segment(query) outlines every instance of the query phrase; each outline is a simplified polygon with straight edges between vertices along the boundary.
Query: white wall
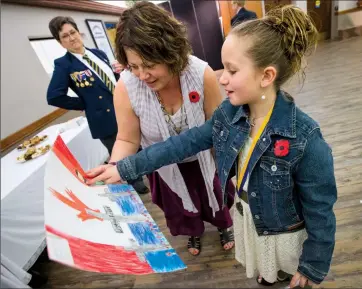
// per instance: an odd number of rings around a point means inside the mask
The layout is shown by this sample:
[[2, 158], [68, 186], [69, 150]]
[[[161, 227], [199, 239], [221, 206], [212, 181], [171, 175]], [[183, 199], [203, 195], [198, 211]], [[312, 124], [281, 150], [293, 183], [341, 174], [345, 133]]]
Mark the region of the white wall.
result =
[[353, 9], [351, 8], [356, 8], [357, 6], [357, 0], [339, 0], [338, 7], [339, 7], [338, 11], [340, 12], [346, 10]]
[[[356, 8], [357, 6], [356, 4], [357, 0], [339, 0], [338, 3], [339, 11], [350, 10], [348, 9]], [[293, 4], [299, 7], [305, 11], [307, 12], [307, 1], [305, 0], [292, 0], [292, 4]], [[331, 8], [334, 10], [334, 7]]]
[[293, 0], [292, 3], [294, 5], [300, 8], [304, 11], [307, 12], [307, 1], [303, 0]]
[[344, 30], [357, 27], [361, 27], [362, 25], [362, 11], [357, 11], [346, 14], [338, 15], [338, 30]]
[[48, 24], [51, 19], [56, 16], [71, 16], [76, 22], [81, 33], [85, 34], [84, 41], [85, 45], [91, 48], [95, 46], [84, 19], [99, 19], [105, 21], [118, 21], [118, 17], [116, 16], [74, 11], [6, 4], [2, 3], [1, 8], [1, 139], [2, 139], [57, 109], [48, 105], [46, 101], [46, 92], [50, 79], [39, 60], [29, 41], [29, 37], [47, 37], [51, 36], [48, 28]]
[[[338, 15], [338, 30], [344, 30], [356, 27], [362, 26], [362, 12], [361, 10], [349, 13], [340, 15]], [[339, 12], [355, 8], [358, 6], [356, 4], [357, 0], [339, 0], [338, 5], [338, 10]]]

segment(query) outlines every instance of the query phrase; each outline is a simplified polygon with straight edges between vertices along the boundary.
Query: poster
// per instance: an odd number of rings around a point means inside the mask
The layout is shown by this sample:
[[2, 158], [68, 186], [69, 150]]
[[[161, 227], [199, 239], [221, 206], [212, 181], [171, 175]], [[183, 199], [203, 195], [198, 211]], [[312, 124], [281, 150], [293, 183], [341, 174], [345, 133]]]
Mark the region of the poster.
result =
[[93, 39], [98, 49], [99, 49], [106, 53], [106, 54], [108, 58], [111, 63], [115, 60], [114, 54], [110, 43], [107, 36], [105, 29], [101, 20], [97, 20], [85, 19]]
[[115, 23], [109, 22], [105, 22], [106, 31], [113, 51], [115, 51], [116, 47], [115, 41], [116, 37], [116, 28], [117, 24]]
[[138, 195], [130, 185], [120, 184], [97, 186], [89, 186], [85, 184], [87, 176], [67, 147], [59, 135], [48, 157], [44, 183], [45, 197], [44, 202], [46, 237], [49, 259], [79, 269], [87, 271], [118, 274], [132, 274], [136, 275], [171, 272], [184, 269], [186, 266], [164, 236], [148, 212]]

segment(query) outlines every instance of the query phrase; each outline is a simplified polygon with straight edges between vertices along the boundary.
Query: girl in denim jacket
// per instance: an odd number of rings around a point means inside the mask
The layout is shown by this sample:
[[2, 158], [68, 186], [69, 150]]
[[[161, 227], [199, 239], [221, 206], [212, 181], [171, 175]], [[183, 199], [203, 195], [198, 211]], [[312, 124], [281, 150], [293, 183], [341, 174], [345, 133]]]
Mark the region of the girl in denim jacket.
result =
[[125, 180], [131, 180], [155, 170], [162, 166], [174, 163], [211, 147], [215, 147], [217, 167], [223, 192], [229, 179], [237, 175], [237, 192], [235, 201], [234, 220], [236, 259], [244, 265], [249, 278], [256, 276], [257, 282], [264, 285], [271, 285], [275, 282], [290, 279], [290, 287], [303, 286], [322, 283], [328, 272], [334, 248], [336, 223], [333, 208], [337, 195], [331, 150], [323, 138], [317, 123], [297, 108], [291, 96], [279, 88], [295, 74], [301, 71], [303, 57], [316, 46], [318, 33], [309, 16], [300, 9], [293, 6], [285, 6], [269, 12], [266, 17], [246, 22], [235, 27], [228, 36], [222, 48], [222, 59], [225, 69], [219, 81], [225, 87], [228, 97], [205, 124], [152, 146], [137, 154], [119, 161], [116, 166], [89, 172], [95, 177], [90, 183], [102, 180], [110, 183]]

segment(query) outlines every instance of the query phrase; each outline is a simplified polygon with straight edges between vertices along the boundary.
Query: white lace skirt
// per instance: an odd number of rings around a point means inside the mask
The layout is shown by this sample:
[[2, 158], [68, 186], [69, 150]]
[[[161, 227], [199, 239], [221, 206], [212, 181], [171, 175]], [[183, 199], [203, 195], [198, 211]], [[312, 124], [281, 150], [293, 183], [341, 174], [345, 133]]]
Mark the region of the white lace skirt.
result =
[[281, 270], [287, 273], [294, 275], [297, 270], [299, 262], [299, 258], [302, 252], [302, 246], [307, 236], [305, 229], [296, 232], [277, 235], [263, 236], [258, 236], [255, 227], [249, 205], [235, 195], [235, 202], [241, 201], [243, 208], [243, 217], [234, 206], [234, 223], [235, 245], [235, 259], [239, 262], [246, 268], [246, 274], [249, 279], [261, 275], [267, 281], [272, 283], [277, 281], [277, 272]]

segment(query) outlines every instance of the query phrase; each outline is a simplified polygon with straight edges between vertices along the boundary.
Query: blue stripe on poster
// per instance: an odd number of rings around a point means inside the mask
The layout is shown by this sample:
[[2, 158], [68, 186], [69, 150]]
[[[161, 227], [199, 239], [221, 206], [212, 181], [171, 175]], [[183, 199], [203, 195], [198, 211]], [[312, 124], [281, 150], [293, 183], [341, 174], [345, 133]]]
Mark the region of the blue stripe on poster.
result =
[[124, 196], [120, 197], [118, 197], [116, 201], [123, 215], [128, 216], [135, 214], [143, 213], [139, 210], [138, 205], [130, 196], [128, 196], [122, 197]]
[[111, 184], [113, 185], [108, 185], [108, 188], [111, 193], [117, 193], [133, 191], [134, 190], [132, 186], [125, 184]]
[[139, 245], [156, 245], [160, 244], [160, 240], [153, 234], [152, 230], [148, 224], [146, 223], [129, 223], [128, 225], [132, 233], [138, 242]]
[[145, 252], [146, 259], [147, 261], [155, 272], [158, 273], [170, 272], [178, 270], [185, 269], [186, 267], [185, 265], [177, 254], [174, 249], [171, 249], [167, 250], [155, 251]]

